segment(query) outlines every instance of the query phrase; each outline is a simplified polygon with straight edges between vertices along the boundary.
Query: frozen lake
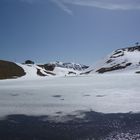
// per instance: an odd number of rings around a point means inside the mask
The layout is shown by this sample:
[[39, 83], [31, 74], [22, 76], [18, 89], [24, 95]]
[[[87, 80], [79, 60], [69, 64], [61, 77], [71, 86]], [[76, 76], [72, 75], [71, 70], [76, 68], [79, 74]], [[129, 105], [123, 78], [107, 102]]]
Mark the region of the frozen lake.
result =
[[0, 81], [0, 117], [5, 117], [3, 116], [14, 114], [37, 115], [54, 115], [52, 116], [59, 115], [76, 114], [80, 111], [93, 111], [107, 113], [116, 113], [139, 112], [140, 110], [140, 75], [130, 75], [118, 74], [110, 75], [95, 75], [91, 76], [71, 77], [63, 77], [51, 78], [32, 80], [24, 80], [20, 79], [12, 80], [4, 80]]
[[140, 82], [140, 75], [135, 75], [114, 74], [110, 75], [95, 75], [91, 76], [71, 77], [62, 77], [31, 80], [15, 79], [17, 80], [4, 80], [0, 81], [0, 139], [5, 140], [23, 140], [27, 139], [34, 140], [77, 140], [79, 139], [84, 140], [116, 140], [120, 139], [127, 140], [133, 140], [131, 139], [140, 140], [140, 134], [139, 132], [140, 128]]

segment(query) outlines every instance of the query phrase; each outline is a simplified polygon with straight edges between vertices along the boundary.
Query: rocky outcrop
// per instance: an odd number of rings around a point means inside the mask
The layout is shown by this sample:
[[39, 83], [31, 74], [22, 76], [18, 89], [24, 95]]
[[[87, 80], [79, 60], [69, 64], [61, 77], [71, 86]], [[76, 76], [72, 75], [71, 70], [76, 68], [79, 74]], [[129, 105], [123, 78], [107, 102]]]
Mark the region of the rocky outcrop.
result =
[[25, 75], [26, 74], [23, 69], [24, 68], [22, 68], [16, 64], [12, 62], [1, 60], [0, 61], [0, 79], [8, 79], [20, 77]]

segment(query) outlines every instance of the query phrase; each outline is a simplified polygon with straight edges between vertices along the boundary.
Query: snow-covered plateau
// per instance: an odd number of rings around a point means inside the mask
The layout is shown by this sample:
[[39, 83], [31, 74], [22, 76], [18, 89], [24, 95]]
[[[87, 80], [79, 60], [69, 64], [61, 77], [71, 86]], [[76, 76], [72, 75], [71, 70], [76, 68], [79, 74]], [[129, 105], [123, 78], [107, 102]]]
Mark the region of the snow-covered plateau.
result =
[[133, 112], [135, 113], [140, 112], [140, 75], [132, 74], [96, 74], [87, 76], [55, 77], [52, 77], [36, 79], [25, 79], [23, 78], [7, 80], [0, 80], [0, 118], [10, 114], [15, 114], [38, 115], [48, 115], [52, 116], [59, 115], [64, 115], [77, 113], [83, 111], [88, 111], [92, 110], [97, 112], [110, 113], [120, 113]]

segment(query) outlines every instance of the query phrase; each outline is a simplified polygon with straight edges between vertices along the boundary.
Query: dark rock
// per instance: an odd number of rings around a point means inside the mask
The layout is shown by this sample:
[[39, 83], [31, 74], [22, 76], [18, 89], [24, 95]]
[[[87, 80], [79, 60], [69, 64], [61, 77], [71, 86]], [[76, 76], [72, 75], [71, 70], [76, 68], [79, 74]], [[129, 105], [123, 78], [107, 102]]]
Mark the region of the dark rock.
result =
[[67, 73], [70, 75], [71, 74], [75, 74], [76, 76], [76, 73], [71, 71]]
[[26, 64], [34, 64], [34, 62], [30, 60], [26, 60], [25, 63]]
[[62, 96], [60, 95], [53, 95], [52, 97], [60, 98]]
[[0, 79], [8, 79], [24, 76], [26, 74], [22, 68], [16, 64], [12, 62], [1, 60], [0, 61]]
[[133, 63], [127, 63], [127, 64], [123, 66], [119, 64], [116, 65], [111, 67], [104, 67], [96, 71], [96, 72], [101, 73], [103, 73], [116, 70], [123, 69], [131, 65]]
[[49, 71], [53, 71], [55, 67], [55, 64], [46, 64], [45, 63], [44, 68]]
[[47, 76], [41, 72], [40, 69], [37, 69], [37, 75], [42, 76]]
[[140, 71], [136, 71], [135, 73], [140, 74]]

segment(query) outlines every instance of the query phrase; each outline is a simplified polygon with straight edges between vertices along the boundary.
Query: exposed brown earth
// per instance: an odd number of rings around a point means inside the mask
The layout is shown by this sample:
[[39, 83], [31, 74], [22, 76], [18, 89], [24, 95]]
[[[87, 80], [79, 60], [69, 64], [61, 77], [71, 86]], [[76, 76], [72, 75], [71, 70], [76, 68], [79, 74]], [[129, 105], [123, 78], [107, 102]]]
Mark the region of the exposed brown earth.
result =
[[20, 77], [25, 75], [26, 74], [22, 68], [16, 64], [12, 62], [1, 60], [0, 61], [0, 79], [8, 79]]

